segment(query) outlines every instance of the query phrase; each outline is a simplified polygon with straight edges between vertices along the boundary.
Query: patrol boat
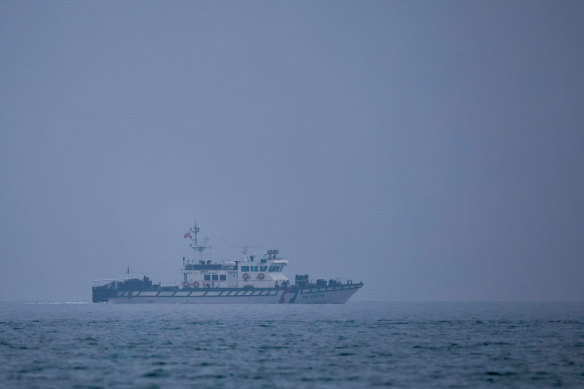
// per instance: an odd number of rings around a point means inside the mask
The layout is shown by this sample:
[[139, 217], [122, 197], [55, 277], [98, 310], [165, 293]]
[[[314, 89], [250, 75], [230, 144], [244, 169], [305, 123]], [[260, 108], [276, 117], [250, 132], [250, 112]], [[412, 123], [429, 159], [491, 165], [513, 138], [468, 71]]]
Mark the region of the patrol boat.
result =
[[204, 257], [209, 248], [206, 238], [200, 245], [198, 238], [200, 230], [196, 223], [183, 237], [190, 239], [190, 247], [194, 250], [192, 259], [183, 258], [182, 284], [178, 286], [154, 284], [149, 277], [120, 280], [106, 280], [96, 281], [92, 289], [92, 300], [95, 304], [99, 302], [122, 303], [176, 303], [209, 304], [343, 304], [363, 286], [363, 282], [354, 283], [350, 280], [343, 282], [338, 279], [324, 279], [310, 280], [308, 275], [296, 275], [293, 285], [282, 272], [288, 261], [279, 255], [279, 250], [268, 250], [261, 259], [247, 253], [247, 249], [243, 251], [244, 256], [242, 260], [227, 261], [218, 263]]

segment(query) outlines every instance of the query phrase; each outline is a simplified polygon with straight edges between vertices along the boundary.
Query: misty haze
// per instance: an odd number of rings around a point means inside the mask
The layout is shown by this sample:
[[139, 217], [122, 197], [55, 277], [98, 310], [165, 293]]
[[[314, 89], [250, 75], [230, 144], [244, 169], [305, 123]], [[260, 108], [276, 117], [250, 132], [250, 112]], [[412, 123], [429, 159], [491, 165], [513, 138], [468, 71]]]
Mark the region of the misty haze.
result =
[[516, 386], [521, 387], [584, 386], [584, 48], [584, 2], [505, 1], [123, 1], [3, 1], [0, 5], [0, 381], [11, 387], [339, 387]]

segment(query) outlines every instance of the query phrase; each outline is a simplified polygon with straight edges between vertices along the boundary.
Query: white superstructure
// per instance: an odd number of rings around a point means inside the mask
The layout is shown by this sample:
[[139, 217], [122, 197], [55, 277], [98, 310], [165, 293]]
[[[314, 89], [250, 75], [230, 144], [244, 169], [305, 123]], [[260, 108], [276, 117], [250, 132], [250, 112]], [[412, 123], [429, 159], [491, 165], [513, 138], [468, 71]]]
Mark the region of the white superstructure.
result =
[[210, 248], [204, 240], [203, 244], [199, 244], [198, 239], [199, 228], [196, 223], [184, 236], [192, 241], [190, 245], [193, 250], [193, 259], [183, 258], [183, 279], [182, 283], [184, 288], [243, 288], [247, 287], [260, 288], [285, 287], [289, 284], [289, 280], [283, 273], [284, 267], [288, 264], [287, 260], [279, 256], [279, 250], [268, 250], [261, 259], [249, 254], [245, 248], [243, 252], [244, 256], [241, 260], [226, 261], [218, 263], [204, 257]]

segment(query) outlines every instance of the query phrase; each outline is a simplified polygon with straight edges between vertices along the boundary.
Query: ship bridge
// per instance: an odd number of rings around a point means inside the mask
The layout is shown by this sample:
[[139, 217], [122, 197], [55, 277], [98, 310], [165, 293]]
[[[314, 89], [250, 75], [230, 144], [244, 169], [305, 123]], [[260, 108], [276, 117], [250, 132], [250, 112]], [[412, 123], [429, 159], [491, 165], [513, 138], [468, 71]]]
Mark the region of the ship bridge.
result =
[[273, 249], [266, 251], [262, 257], [258, 259], [253, 255], [247, 255], [247, 250], [243, 252], [244, 256], [241, 260], [221, 262], [214, 262], [210, 260], [196, 259], [204, 256], [205, 250], [210, 249], [205, 239], [201, 245], [198, 240], [199, 227], [195, 224], [184, 237], [192, 239], [190, 246], [193, 250], [193, 260], [188, 260], [183, 256], [183, 287], [188, 288], [270, 288], [286, 287], [290, 284], [288, 279], [283, 273], [284, 267], [288, 264], [287, 260], [279, 256], [279, 250]]

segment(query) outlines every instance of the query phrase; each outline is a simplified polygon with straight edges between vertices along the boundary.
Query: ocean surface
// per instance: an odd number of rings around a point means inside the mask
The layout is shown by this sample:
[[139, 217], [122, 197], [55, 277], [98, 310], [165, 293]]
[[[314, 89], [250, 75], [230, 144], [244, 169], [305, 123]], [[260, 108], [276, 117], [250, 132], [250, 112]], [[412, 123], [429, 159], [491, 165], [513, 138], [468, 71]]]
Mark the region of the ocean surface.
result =
[[4, 388], [66, 387], [89, 388], [263, 388], [466, 387], [516, 387], [521, 388], [584, 387], [584, 303], [367, 303], [351, 302], [344, 305], [126, 305], [79, 303], [0, 303], [0, 386]]

